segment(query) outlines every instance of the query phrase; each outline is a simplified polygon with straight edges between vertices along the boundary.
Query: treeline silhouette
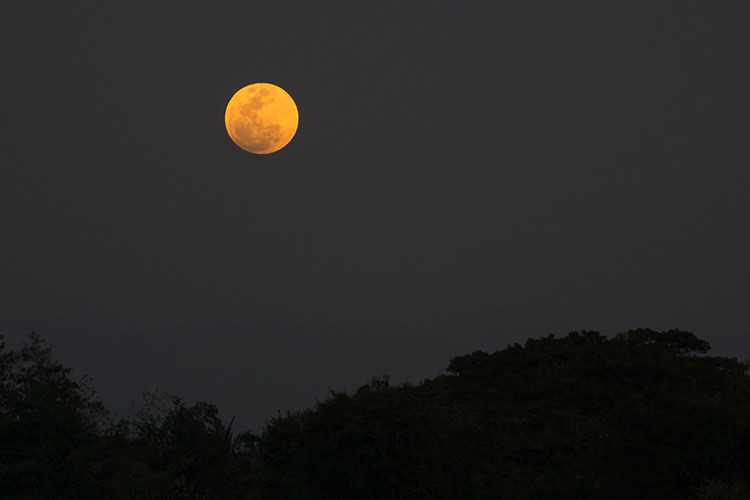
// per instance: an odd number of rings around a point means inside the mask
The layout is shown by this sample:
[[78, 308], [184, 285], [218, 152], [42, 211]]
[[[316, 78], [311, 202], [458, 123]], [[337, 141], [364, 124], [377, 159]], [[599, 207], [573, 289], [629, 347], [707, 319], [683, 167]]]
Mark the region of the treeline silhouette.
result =
[[387, 377], [375, 378], [352, 394], [332, 392], [313, 408], [272, 417], [259, 435], [247, 431], [234, 436], [231, 423], [220, 421], [217, 406], [204, 402], [188, 405], [178, 397], [149, 395], [134, 417], [114, 421], [85, 380], [73, 381], [71, 369], [54, 360], [50, 349], [36, 333], [17, 351], [8, 350], [0, 338], [0, 498], [243, 498], [247, 499], [366, 498], [702, 498], [750, 498], [750, 381], [747, 365], [734, 359], [706, 355], [710, 345], [689, 332], [638, 329], [609, 338], [595, 331], [573, 332], [560, 339], [551, 335], [490, 354], [479, 351], [451, 359], [446, 374], [416, 384], [390, 385]]

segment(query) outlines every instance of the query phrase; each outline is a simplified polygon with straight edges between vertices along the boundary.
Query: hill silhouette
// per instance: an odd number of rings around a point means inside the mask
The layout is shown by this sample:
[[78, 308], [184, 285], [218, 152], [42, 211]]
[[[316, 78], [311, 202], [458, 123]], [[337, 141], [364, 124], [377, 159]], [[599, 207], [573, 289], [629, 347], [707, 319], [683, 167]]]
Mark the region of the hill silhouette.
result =
[[0, 496], [12, 498], [648, 498], [747, 498], [750, 494], [750, 453], [750, 367], [734, 359], [706, 355], [711, 346], [688, 331], [637, 329], [608, 338], [597, 331], [572, 332], [563, 337], [545, 336], [490, 353], [479, 350], [452, 358], [445, 374], [414, 383], [393, 385], [387, 377], [375, 377], [352, 393], [337, 390], [307, 409], [276, 414], [259, 433], [241, 432], [234, 438], [233, 420], [220, 419], [218, 406], [208, 402], [190, 404], [175, 396], [150, 396], [131, 419], [111, 418], [86, 382], [72, 378], [72, 369], [56, 361], [42, 339], [33, 333], [18, 351], [0, 342]]

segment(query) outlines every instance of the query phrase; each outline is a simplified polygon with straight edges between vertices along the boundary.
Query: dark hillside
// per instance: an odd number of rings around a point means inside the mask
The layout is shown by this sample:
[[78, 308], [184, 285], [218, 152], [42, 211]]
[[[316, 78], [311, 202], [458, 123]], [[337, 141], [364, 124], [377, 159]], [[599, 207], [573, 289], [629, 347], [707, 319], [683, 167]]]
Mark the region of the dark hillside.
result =
[[351, 396], [336, 392], [314, 409], [275, 419], [269, 424], [255, 448], [255, 461], [269, 497], [295, 493], [315, 498], [604, 498], [670, 498], [748, 492], [750, 465], [750, 387], [745, 365], [731, 359], [703, 356], [710, 346], [689, 332], [636, 330], [609, 339], [596, 332], [571, 333], [565, 338], [546, 337], [490, 354], [479, 351], [452, 359], [448, 374], [415, 386], [389, 387], [386, 380], [374, 380]]
[[273, 417], [258, 436], [247, 431], [234, 437], [233, 422], [220, 420], [217, 406], [202, 401], [191, 406], [176, 396], [149, 396], [133, 418], [113, 421], [85, 382], [71, 378], [72, 370], [57, 362], [36, 334], [18, 351], [7, 350], [0, 341], [0, 491], [2, 498], [394, 498], [747, 498], [750, 493], [750, 384], [747, 365], [730, 358], [706, 356], [710, 345], [686, 331], [633, 330], [610, 339], [592, 330], [535, 339], [490, 354], [480, 351], [453, 358], [446, 374], [415, 384], [390, 385], [387, 377], [375, 378], [351, 394], [336, 390], [312, 408]]

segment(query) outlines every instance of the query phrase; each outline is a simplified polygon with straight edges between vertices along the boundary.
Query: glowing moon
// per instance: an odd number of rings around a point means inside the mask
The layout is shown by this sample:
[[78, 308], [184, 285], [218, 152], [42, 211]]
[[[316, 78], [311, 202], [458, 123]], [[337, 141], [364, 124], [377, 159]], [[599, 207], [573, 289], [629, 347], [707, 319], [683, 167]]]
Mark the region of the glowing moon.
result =
[[258, 154], [267, 154], [280, 150], [290, 142], [297, 130], [299, 119], [298, 111], [295, 102], [287, 92], [275, 85], [267, 83], [256, 83], [247, 86], [237, 91], [228, 103], [225, 114], [225, 124], [228, 133], [233, 142], [246, 151]]

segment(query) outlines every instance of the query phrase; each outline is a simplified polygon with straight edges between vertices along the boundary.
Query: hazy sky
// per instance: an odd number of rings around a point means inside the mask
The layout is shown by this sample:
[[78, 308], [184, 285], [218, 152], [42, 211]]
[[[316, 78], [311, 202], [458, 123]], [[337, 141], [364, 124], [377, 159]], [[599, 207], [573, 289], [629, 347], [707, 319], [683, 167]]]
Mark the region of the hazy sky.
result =
[[[527, 1], [497, 2], [4, 2], [0, 12], [1, 115], [0, 250], [0, 321], [81, 314], [118, 329], [275, 318], [317, 325], [366, 317], [420, 324], [473, 311], [530, 303], [550, 307], [580, 327], [610, 331], [639, 326], [689, 329], [704, 337], [720, 332], [741, 337], [750, 330], [750, 201], [750, 2], [571, 2]], [[252, 82], [273, 82], [291, 93], [301, 113], [298, 134], [284, 150], [271, 155], [252, 155], [232, 144], [222, 122], [226, 104], [236, 90]]]

